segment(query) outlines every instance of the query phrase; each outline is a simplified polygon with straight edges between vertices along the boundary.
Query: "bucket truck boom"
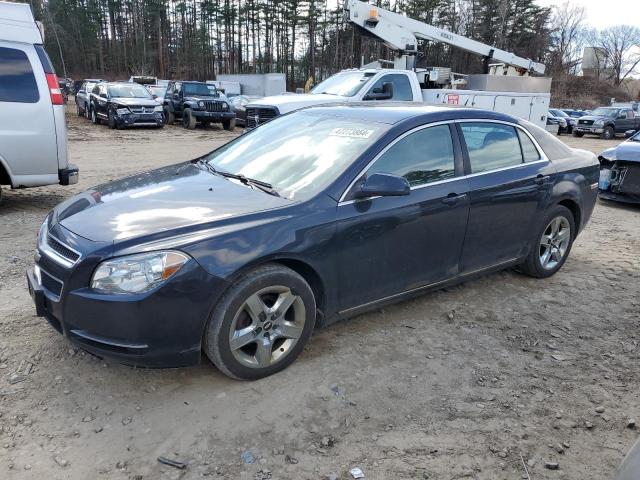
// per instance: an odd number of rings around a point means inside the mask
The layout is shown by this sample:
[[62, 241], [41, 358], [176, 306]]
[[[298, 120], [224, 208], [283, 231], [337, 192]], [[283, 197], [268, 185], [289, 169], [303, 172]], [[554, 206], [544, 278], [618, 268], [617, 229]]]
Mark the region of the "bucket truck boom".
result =
[[483, 57], [487, 66], [490, 59], [515, 67], [524, 73], [529, 72], [543, 74], [545, 70], [545, 65], [477, 41], [456, 34], [446, 30], [409, 18], [401, 14], [392, 12], [359, 0], [345, 0], [345, 18], [368, 34], [379, 38], [390, 48], [404, 55], [414, 56], [417, 52], [417, 40], [420, 39], [443, 43]]

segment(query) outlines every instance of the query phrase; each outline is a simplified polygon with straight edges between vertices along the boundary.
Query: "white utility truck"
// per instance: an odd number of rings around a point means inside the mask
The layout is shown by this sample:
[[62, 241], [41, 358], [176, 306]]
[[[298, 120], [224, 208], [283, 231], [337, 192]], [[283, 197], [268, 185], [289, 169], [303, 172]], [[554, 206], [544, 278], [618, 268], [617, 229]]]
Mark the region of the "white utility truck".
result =
[[[330, 77], [319, 84], [308, 94], [289, 94], [266, 97], [247, 105], [247, 128], [253, 128], [279, 115], [312, 105], [341, 102], [357, 102], [373, 100], [405, 101], [455, 105], [483, 108], [513, 115], [528, 120], [545, 129], [550, 98], [551, 78], [529, 76], [530, 73], [543, 74], [545, 69], [544, 65], [508, 52], [381, 8], [359, 0], [346, 0], [345, 5], [345, 17], [366, 35], [377, 37], [398, 54], [393, 62], [378, 61], [358, 69], [345, 70]], [[418, 39], [444, 43], [483, 56], [486, 74], [467, 75], [452, 73], [450, 68], [442, 67], [415, 68]], [[382, 68], [382, 63], [392, 64], [392, 68]]]

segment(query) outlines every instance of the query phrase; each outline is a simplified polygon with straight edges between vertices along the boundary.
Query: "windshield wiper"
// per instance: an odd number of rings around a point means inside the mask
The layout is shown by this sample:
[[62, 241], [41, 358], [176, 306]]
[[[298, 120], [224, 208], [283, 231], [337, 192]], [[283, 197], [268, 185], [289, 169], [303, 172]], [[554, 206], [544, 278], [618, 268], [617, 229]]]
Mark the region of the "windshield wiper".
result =
[[197, 159], [196, 161], [205, 167], [210, 173], [239, 181], [245, 185], [256, 187], [265, 192], [274, 196], [280, 197], [279, 193], [276, 191], [270, 183], [265, 182], [247, 177], [241, 174], [236, 174], [219, 170], [204, 159]]

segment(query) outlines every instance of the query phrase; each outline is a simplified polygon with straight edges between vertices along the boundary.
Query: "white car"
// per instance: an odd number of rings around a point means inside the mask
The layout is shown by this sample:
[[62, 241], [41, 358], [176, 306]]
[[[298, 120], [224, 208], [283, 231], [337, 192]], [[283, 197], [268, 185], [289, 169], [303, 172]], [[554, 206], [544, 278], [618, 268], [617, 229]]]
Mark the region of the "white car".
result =
[[9, 185], [13, 188], [32, 187], [53, 184], [70, 185], [78, 182], [78, 168], [69, 163], [63, 97], [56, 74], [42, 44], [42, 36], [32, 14], [29, 4], [0, 2], [0, 185]]

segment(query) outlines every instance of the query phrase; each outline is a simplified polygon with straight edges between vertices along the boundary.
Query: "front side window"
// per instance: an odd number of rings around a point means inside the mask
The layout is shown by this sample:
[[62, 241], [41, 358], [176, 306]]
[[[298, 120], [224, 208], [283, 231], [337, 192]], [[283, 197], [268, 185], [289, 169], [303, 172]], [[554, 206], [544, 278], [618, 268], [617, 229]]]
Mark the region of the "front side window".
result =
[[375, 73], [371, 72], [353, 71], [349, 72], [342, 72], [332, 76], [322, 82], [312, 89], [311, 93], [316, 94], [325, 94], [349, 97], [353, 96], [360, 91], [363, 87]]
[[413, 100], [413, 93], [410, 82], [407, 76], [403, 74], [387, 74], [379, 78], [374, 84], [369, 91], [369, 93], [376, 91], [382, 91], [383, 85], [384, 83], [389, 82], [393, 84], [393, 93], [392, 100], [401, 101], [409, 101]]
[[390, 127], [386, 124], [349, 119], [309, 112], [298, 112], [277, 118], [242, 136], [209, 154], [205, 159], [217, 170], [242, 175], [271, 184], [278, 194], [284, 197], [295, 200], [309, 198], [318, 193], [336, 179], [345, 169]]
[[515, 127], [496, 123], [466, 122], [460, 124], [469, 155], [472, 174], [522, 164], [523, 158]]
[[5, 102], [28, 103], [37, 103], [39, 100], [39, 95], [38, 88], [32, 67], [28, 58], [24, 51], [16, 49], [0, 47], [0, 101]]
[[447, 124], [422, 129], [412, 133], [399, 140], [388, 149], [368, 170], [367, 175], [375, 173], [385, 173], [397, 175], [406, 178], [411, 186], [418, 186], [433, 182], [455, 177], [455, 164], [452, 138]]

